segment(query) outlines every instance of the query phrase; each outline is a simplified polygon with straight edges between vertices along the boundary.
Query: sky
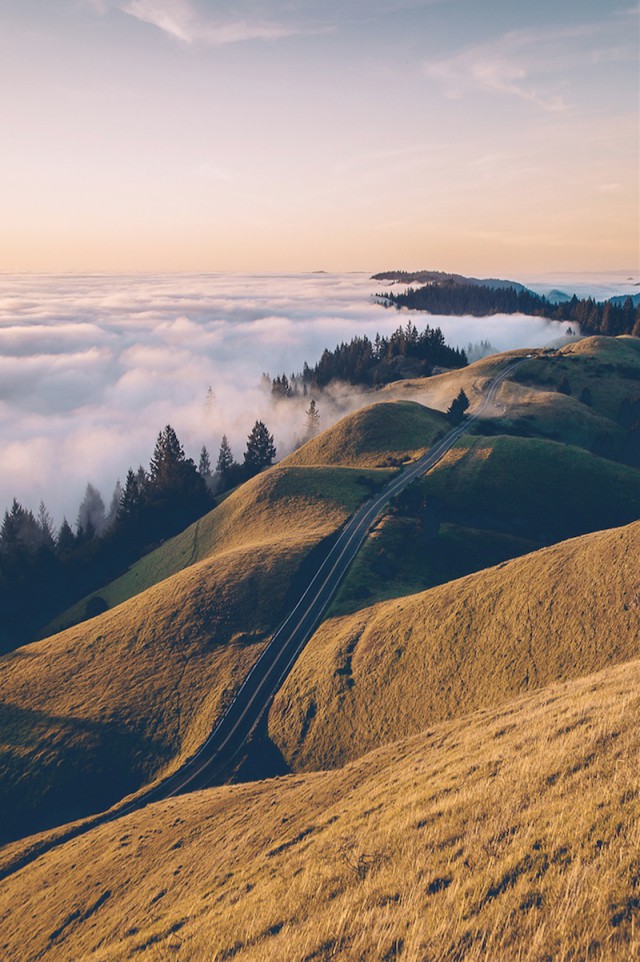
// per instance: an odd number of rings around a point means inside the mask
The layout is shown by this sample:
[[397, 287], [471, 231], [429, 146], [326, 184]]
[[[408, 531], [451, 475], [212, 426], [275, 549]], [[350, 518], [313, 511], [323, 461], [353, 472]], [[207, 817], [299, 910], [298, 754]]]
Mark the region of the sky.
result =
[[638, 266], [638, 33], [639, 5], [629, 0], [258, 0], [0, 0], [0, 114], [3, 135], [0, 156], [0, 272], [368, 271], [428, 268], [486, 275], [544, 271], [636, 270]]

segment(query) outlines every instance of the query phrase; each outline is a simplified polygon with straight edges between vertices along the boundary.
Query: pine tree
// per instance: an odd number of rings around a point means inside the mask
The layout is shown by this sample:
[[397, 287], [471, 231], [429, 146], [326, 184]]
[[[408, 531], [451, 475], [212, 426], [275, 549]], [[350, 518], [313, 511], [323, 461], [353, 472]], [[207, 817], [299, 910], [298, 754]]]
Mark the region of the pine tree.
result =
[[269, 434], [268, 430], [264, 422], [257, 420], [248, 437], [244, 460], [245, 469], [250, 477], [256, 474], [265, 467], [271, 465], [276, 456], [273, 436]]
[[55, 541], [54, 524], [53, 519], [42, 500], [41, 499], [39, 506], [37, 518], [37, 523], [40, 535], [40, 547], [46, 550], [53, 550], [55, 546]]
[[109, 510], [106, 517], [106, 525], [107, 529], [112, 528], [115, 523], [118, 516], [124, 492], [119, 479], [118, 479], [114, 487], [113, 493], [111, 498]]
[[86, 487], [84, 496], [79, 507], [76, 525], [78, 535], [89, 539], [95, 535], [101, 535], [106, 525], [105, 505], [100, 493], [90, 482]]
[[305, 439], [307, 440], [311, 439], [317, 435], [319, 428], [320, 415], [315, 401], [312, 397], [308, 408], [305, 413], [307, 418]]
[[198, 472], [208, 486], [210, 485], [212, 476], [211, 463], [209, 454], [207, 448], [203, 445], [201, 450], [198, 469]]
[[76, 539], [72, 529], [65, 516], [64, 517], [57, 536], [56, 543], [56, 549], [58, 554], [62, 556], [68, 555], [74, 550], [76, 543]]
[[186, 460], [183, 448], [174, 430], [169, 424], [159, 433], [150, 464], [149, 479], [150, 487], [155, 491], [174, 487], [179, 480], [181, 466], [185, 464]]
[[451, 404], [446, 413], [451, 423], [455, 425], [461, 423], [464, 417], [466, 411], [469, 406], [469, 401], [463, 389], [460, 390], [458, 394]]
[[222, 438], [216, 466], [216, 473], [219, 479], [223, 491], [228, 484], [230, 472], [234, 463], [234, 460], [226, 433]]
[[118, 513], [118, 520], [126, 523], [138, 515], [141, 507], [142, 499], [142, 494], [139, 483], [139, 471], [137, 475], [132, 469], [128, 469], [127, 475]]

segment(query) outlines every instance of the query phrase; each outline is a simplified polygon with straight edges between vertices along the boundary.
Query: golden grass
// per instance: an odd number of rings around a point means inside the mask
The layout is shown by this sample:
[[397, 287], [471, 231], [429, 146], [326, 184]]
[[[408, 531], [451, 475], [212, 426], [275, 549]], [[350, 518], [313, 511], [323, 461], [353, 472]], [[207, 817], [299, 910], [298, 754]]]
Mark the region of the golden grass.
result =
[[640, 656], [640, 522], [627, 527], [600, 532], [565, 542], [419, 594], [385, 602], [359, 612], [325, 621], [306, 647], [274, 702], [269, 715], [269, 734], [294, 770], [305, 770], [337, 766], [389, 741], [417, 732], [435, 722], [508, 700], [516, 694]]
[[633, 662], [528, 695], [508, 705], [437, 726], [417, 736], [385, 747], [342, 770], [211, 790], [156, 804], [55, 849], [4, 882], [0, 894], [0, 953], [6, 962], [38, 960], [221, 962], [230, 959], [245, 962], [348, 960], [352, 962], [494, 962], [627, 962], [638, 957], [640, 949], [637, 921], [640, 898], [640, 796], [637, 779], [640, 750], [640, 662]]
[[[638, 379], [640, 375], [640, 339], [626, 336], [616, 337], [590, 337], [568, 344], [548, 356], [534, 357], [501, 386], [491, 418], [497, 417], [509, 432], [549, 437], [597, 450], [607, 438], [613, 457], [618, 455], [623, 433], [615, 422], [621, 401], [625, 398], [633, 399], [639, 395]], [[380, 397], [410, 398], [444, 412], [461, 387], [468, 395], [471, 413], [477, 409], [488, 381], [503, 369], [506, 362], [527, 355], [526, 350], [508, 352], [484, 358], [458, 371], [451, 371], [434, 377], [397, 382], [386, 386], [380, 393]], [[566, 376], [570, 381], [572, 397], [557, 393], [557, 388]], [[589, 387], [592, 397], [592, 407], [587, 406], [579, 400], [584, 387]]]
[[293, 579], [309, 550], [338, 528], [367, 492], [355, 471], [275, 468], [221, 505], [221, 517], [204, 519], [199, 551], [206, 557], [93, 620], [0, 658], [0, 807], [5, 814], [0, 829], [5, 838], [69, 820], [99, 810], [179, 764], [202, 741], [256, 659], [286, 609]]
[[[295, 541], [302, 535], [306, 539], [308, 533], [323, 536], [331, 529], [332, 522], [327, 526], [325, 515], [344, 518], [343, 508], [349, 513], [356, 508], [366, 493], [359, 482], [358, 472], [332, 468], [311, 470], [298, 467], [283, 468], [276, 466], [245, 483], [226, 498], [219, 506], [137, 562], [122, 576], [95, 592], [113, 607], [195, 563], [233, 549], [268, 544], [281, 539]], [[87, 597], [62, 614], [50, 627], [52, 634], [84, 617]]]
[[442, 414], [411, 401], [386, 401], [365, 407], [345, 417], [332, 427], [296, 451], [283, 461], [282, 465], [338, 465], [348, 467], [380, 467], [418, 458], [430, 447], [439, 432], [445, 432], [450, 425]]

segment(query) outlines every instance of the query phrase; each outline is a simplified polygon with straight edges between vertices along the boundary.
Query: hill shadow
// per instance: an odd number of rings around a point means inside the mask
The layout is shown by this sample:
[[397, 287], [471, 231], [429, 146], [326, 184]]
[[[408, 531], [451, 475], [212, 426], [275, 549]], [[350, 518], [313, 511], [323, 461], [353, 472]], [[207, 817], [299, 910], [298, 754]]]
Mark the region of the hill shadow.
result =
[[[0, 706], [0, 844], [101, 812], [149, 781], [157, 769], [168, 761], [172, 753], [170, 745], [156, 739], [151, 739], [117, 721], [95, 722], [64, 715], [54, 715], [4, 702]], [[154, 771], [147, 766], [150, 758], [154, 759]]]

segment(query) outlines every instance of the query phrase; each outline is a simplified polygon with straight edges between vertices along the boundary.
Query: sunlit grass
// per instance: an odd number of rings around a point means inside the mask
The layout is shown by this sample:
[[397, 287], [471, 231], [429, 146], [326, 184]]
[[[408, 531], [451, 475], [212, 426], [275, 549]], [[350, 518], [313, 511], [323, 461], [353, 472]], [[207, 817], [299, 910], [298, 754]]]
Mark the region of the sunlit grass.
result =
[[640, 522], [627, 527], [583, 536], [413, 596], [384, 602], [348, 616], [330, 618], [317, 630], [275, 699], [269, 717], [269, 732], [291, 766], [302, 770], [337, 766], [389, 741], [419, 731], [429, 724], [503, 701], [556, 680], [578, 676], [640, 655], [640, 586], [637, 563], [640, 552]]
[[341, 770], [213, 790], [157, 804], [55, 849], [4, 882], [0, 897], [0, 950], [13, 962], [30, 959], [163, 960], [266, 962], [341, 959], [409, 962], [586, 960], [631, 960], [640, 950], [636, 923], [640, 894], [640, 802], [636, 775], [639, 753], [640, 663], [632, 662], [586, 678], [547, 688], [507, 705], [436, 726], [411, 739], [390, 745]]

